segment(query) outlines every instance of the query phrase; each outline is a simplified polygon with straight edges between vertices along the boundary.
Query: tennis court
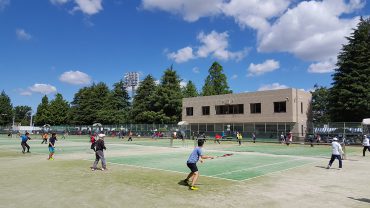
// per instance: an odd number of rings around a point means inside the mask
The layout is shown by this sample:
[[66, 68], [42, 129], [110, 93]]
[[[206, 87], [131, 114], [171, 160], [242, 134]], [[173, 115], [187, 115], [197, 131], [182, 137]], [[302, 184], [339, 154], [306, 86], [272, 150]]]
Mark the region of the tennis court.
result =
[[[90, 167], [95, 157], [90, 145], [88, 136], [72, 136], [57, 141], [55, 161], [46, 160], [48, 153], [47, 144], [41, 144], [41, 137], [30, 135], [33, 139], [29, 142], [32, 154], [22, 154], [19, 138], [9, 138], [3, 135], [0, 138], [0, 162], [3, 167], [0, 171], [0, 199], [3, 207], [19, 207], [23, 204], [18, 199], [19, 193], [27, 190], [28, 207], [69, 207], [73, 204], [79, 207], [87, 207], [93, 203], [100, 207], [121, 207], [128, 204], [136, 204], [140, 207], [191, 207], [194, 201], [198, 202], [198, 207], [243, 207], [247, 204], [253, 207], [295, 207], [298, 201], [310, 207], [319, 207], [328, 201], [327, 195], [320, 195], [316, 193], [331, 193], [331, 204], [336, 207], [368, 207], [366, 199], [370, 198], [366, 193], [368, 186], [361, 176], [370, 171], [370, 157], [362, 158], [361, 147], [347, 146], [347, 152], [350, 160], [345, 160], [343, 170], [339, 171], [336, 162], [331, 170], [325, 170], [331, 151], [330, 146], [319, 145], [312, 148], [308, 145], [295, 144], [288, 147], [282, 144], [245, 142], [240, 146], [234, 141], [223, 141], [219, 144], [207, 140], [204, 147], [205, 155], [220, 156], [227, 154], [233, 154], [232, 156], [215, 158], [198, 164], [201, 176], [196, 185], [202, 188], [196, 194], [181, 182], [189, 172], [185, 162], [194, 146], [194, 140], [174, 140], [172, 149], [170, 139], [134, 138], [130, 141], [109, 137], [105, 139], [107, 148], [105, 154], [108, 165], [108, 171], [91, 171]], [[34, 196], [47, 196], [53, 200], [40, 202], [40, 198]], [[98, 192], [103, 193], [102, 197], [96, 197]], [[339, 177], [341, 182], [337, 183]]]
[[[220, 144], [209, 141], [205, 144], [206, 155], [220, 156], [230, 152], [234, 155], [227, 157], [220, 157], [213, 160], [206, 160], [204, 164], [199, 163], [198, 167], [203, 176], [221, 179], [239, 181], [248, 180], [276, 172], [280, 172], [316, 162], [315, 157], [323, 156], [327, 157], [330, 151], [329, 146], [318, 146], [311, 148], [306, 145], [294, 145], [288, 146], [279, 144], [267, 143], [258, 143], [244, 142], [242, 146], [238, 146], [236, 142], [224, 141]], [[107, 161], [113, 165], [125, 165], [129, 166], [181, 173], [187, 174], [189, 171], [185, 163], [194, 145], [194, 140], [182, 140], [176, 139], [172, 141], [172, 148], [168, 148], [171, 146], [171, 140], [167, 138], [158, 139], [144, 138], [135, 138], [131, 141], [114, 138], [106, 138], [106, 145], [108, 149], [106, 156]], [[81, 156], [81, 159], [94, 160], [90, 146], [88, 136], [70, 136], [65, 140], [61, 140], [57, 142], [56, 149], [56, 155], [71, 154], [88, 154]], [[5, 148], [15, 151], [20, 151], [20, 146], [17, 138], [10, 139], [5, 137], [1, 137], [0, 142], [1, 148]], [[48, 155], [48, 149], [46, 144], [40, 144], [41, 139], [39, 139], [29, 141], [32, 153]]]

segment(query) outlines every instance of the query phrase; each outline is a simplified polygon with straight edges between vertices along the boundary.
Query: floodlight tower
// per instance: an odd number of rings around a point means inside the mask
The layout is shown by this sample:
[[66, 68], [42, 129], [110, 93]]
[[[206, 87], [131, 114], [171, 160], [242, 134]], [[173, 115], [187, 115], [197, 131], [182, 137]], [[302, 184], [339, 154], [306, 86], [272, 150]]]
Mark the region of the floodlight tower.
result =
[[129, 72], [124, 75], [124, 85], [126, 88], [131, 87], [131, 91], [132, 95], [131, 98], [132, 100], [135, 94], [135, 88], [138, 86], [139, 82], [139, 73], [135, 72]]

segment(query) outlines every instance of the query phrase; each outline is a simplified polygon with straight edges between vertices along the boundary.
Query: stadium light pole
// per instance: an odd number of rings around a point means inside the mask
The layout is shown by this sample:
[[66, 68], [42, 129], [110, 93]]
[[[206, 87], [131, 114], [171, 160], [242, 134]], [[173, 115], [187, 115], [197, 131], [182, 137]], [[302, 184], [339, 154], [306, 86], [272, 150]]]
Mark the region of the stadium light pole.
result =
[[28, 111], [28, 113], [27, 111], [25, 116], [27, 116], [27, 114], [30, 114], [30, 126], [33, 126], [33, 114], [32, 116], [33, 111], [31, 110]]
[[124, 87], [127, 88], [131, 87], [131, 98], [132, 100], [135, 94], [135, 88], [138, 86], [139, 82], [139, 73], [137, 72], [129, 72], [124, 75], [123, 83], [124, 81]]

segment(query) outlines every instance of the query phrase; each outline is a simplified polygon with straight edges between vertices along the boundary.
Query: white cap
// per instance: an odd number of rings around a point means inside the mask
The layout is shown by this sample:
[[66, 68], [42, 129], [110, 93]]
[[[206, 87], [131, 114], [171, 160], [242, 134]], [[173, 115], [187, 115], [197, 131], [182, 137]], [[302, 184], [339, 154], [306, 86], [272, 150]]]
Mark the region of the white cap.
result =
[[102, 138], [106, 136], [105, 134], [98, 134], [99, 137]]
[[334, 136], [333, 141], [338, 141], [338, 139], [339, 138], [335, 137]]

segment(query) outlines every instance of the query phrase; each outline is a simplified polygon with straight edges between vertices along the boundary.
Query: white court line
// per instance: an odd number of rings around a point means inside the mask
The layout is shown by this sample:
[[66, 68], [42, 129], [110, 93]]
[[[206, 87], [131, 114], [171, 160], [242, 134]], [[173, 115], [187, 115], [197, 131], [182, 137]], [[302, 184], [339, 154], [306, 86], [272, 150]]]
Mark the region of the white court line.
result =
[[[132, 167], [145, 169], [156, 170], [170, 172], [174, 173], [189, 174], [186, 172], [176, 171], [164, 169], [159, 168], [155, 168], [143, 166], [139, 166], [135, 165], [124, 164], [112, 162], [108, 162], [106, 163], [112, 164], [124, 166], [127, 166]], [[235, 182], [239, 182], [242, 180], [237, 180], [225, 178], [215, 177], [214, 176], [202, 175], [204, 177], [208, 177], [218, 179], [226, 180]], [[90, 161], [95, 161], [93, 160], [87, 159], [83, 159], [83, 160]]]
[[280, 173], [293, 169], [304, 166], [309, 164], [318, 163], [318, 161], [312, 161], [314, 162], [307, 163], [293, 167], [289, 168], [283, 170], [275, 171], [268, 173], [253, 177], [241, 180], [239, 181], [242, 182], [250, 180], [261, 177], [274, 174], [279, 173]]
[[294, 161], [302, 160], [304, 159], [299, 158], [301, 159], [296, 159], [285, 161], [274, 163], [272, 163], [264, 165], [256, 166], [248, 168], [235, 170], [234, 171], [230, 171], [218, 174], [212, 175], [213, 176], [223, 175], [237, 172], [248, 170], [259, 168], [270, 166], [281, 164]]

